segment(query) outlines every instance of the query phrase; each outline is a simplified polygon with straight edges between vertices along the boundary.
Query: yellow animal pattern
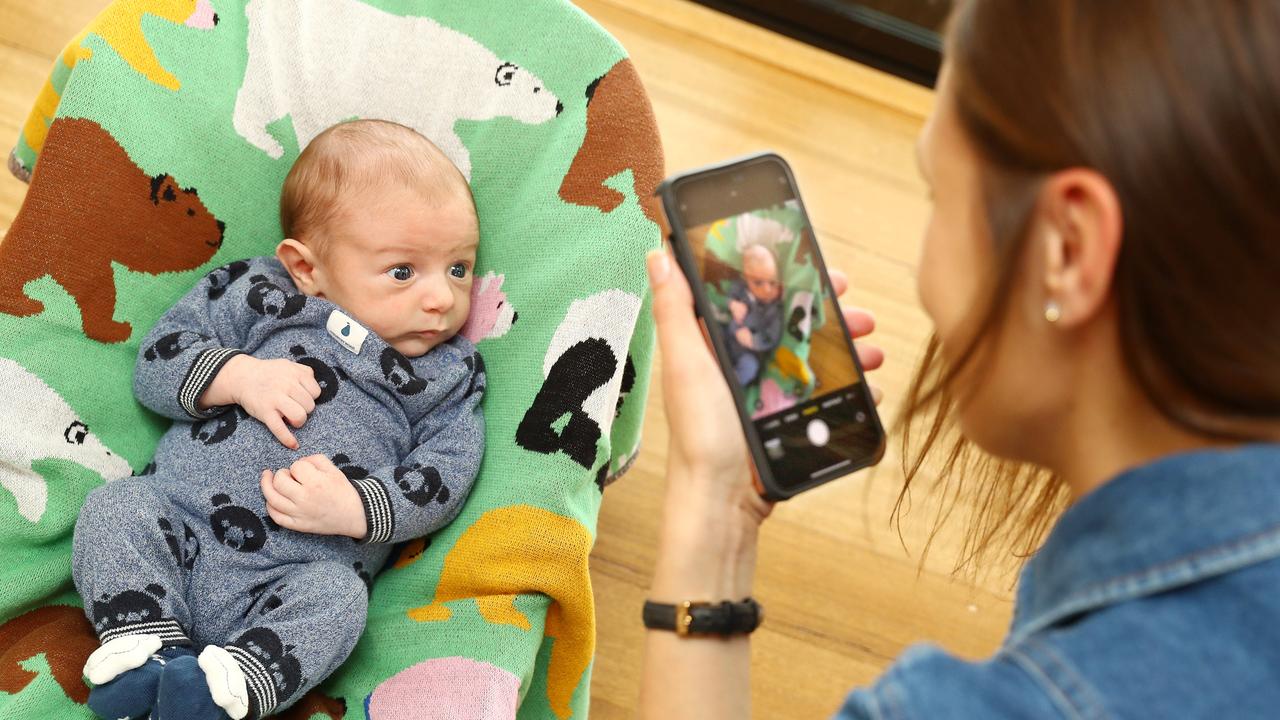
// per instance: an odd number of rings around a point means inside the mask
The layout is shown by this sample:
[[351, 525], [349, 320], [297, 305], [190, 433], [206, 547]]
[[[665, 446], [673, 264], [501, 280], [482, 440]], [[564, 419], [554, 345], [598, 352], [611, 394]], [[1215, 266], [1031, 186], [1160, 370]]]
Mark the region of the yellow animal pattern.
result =
[[586, 527], [574, 519], [528, 505], [515, 505], [488, 511], [463, 533], [446, 557], [433, 603], [407, 611], [414, 621], [433, 622], [448, 620], [453, 614], [443, 603], [474, 598], [481, 616], [490, 624], [509, 625], [528, 631], [532, 628], [529, 618], [513, 604], [518, 594], [541, 593], [552, 599], [546, 615], [545, 634], [554, 640], [547, 673], [547, 692], [551, 708], [560, 719], [571, 716], [571, 699], [593, 657], [595, 638], [593, 598], [587, 562], [593, 540]]
[[[143, 34], [141, 24], [143, 15], [153, 15], [175, 23], [199, 29], [212, 29], [218, 20], [209, 0], [122, 0], [113, 4], [100, 15], [83, 31], [69, 42], [61, 54], [61, 61], [70, 71], [78, 62], [92, 58], [92, 50], [82, 43], [90, 33], [98, 35], [111, 47], [137, 72], [156, 84], [176, 92], [182, 87], [178, 78], [163, 67]], [[60, 93], [53, 85], [51, 76], [45, 83], [23, 128], [25, 142], [37, 153], [41, 151], [60, 99]]]

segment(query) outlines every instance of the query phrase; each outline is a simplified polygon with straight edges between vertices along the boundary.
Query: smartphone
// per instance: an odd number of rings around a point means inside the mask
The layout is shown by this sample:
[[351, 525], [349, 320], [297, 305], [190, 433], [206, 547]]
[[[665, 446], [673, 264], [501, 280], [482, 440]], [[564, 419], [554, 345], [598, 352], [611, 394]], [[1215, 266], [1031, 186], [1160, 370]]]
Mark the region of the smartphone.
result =
[[668, 177], [658, 188], [676, 257], [692, 288], [696, 307], [733, 396], [757, 471], [761, 495], [778, 501], [874, 464], [884, 455], [885, 433], [834, 292], [791, 168], [777, 153], [762, 153]]

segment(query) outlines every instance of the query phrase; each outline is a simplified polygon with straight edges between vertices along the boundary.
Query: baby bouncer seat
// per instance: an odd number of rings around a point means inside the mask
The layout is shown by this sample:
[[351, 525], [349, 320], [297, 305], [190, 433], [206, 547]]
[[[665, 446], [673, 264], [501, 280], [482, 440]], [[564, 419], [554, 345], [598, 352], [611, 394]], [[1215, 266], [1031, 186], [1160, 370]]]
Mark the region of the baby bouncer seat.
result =
[[470, 180], [482, 228], [468, 336], [476, 341], [487, 368], [485, 456], [474, 489], [457, 519], [433, 536], [403, 545], [371, 585], [368, 627], [351, 657], [332, 677], [281, 716], [297, 718], [581, 718], [587, 715], [595, 630], [588, 562], [604, 487], [625, 471], [637, 453], [653, 347], [643, 255], [661, 242], [652, 190], [663, 173], [661, 149], [647, 96], [623, 48], [584, 13], [562, 0], [115, 0], [68, 46], [56, 62], [8, 161], [13, 173], [31, 184], [0, 253], [0, 718], [90, 718], [81, 668], [97, 642], [70, 579], [71, 536], [78, 510], [91, 488], [144, 469], [168, 421], [141, 407], [131, 393], [140, 340], [168, 307], [211, 272], [236, 260], [271, 253], [279, 239], [279, 187], [302, 147], [327, 126], [354, 117], [390, 119], [417, 129], [440, 146]]

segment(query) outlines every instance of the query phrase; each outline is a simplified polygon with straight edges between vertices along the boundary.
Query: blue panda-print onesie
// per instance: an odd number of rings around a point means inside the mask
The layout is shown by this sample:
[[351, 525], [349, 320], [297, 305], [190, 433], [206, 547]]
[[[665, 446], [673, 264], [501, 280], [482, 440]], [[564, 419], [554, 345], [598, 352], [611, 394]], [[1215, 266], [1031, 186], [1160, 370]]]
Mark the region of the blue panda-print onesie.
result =
[[[459, 334], [418, 358], [408, 358], [371, 332], [360, 341], [362, 328], [330, 301], [301, 294], [276, 258], [237, 261], [214, 271], [162, 317], [141, 344], [133, 387], [142, 404], [173, 420], [145, 474], [108, 483], [90, 492], [76, 525], [73, 544], [73, 577], [101, 643], [129, 635], [158, 635], [165, 646], [224, 646], [245, 674], [251, 719], [291, 705], [345, 661], [364, 628], [368, 584], [387, 559], [394, 543], [428, 535], [453, 520], [467, 497], [481, 462], [485, 434], [480, 405], [485, 383], [484, 363], [471, 342]], [[240, 352], [262, 359], [287, 358], [311, 367], [322, 391], [303, 427], [292, 430], [301, 449], [286, 449], [263, 424], [235, 405], [200, 411], [195, 404], [227, 360]], [[328, 455], [349, 479], [363, 503], [368, 530], [366, 538], [308, 534], [282, 528], [270, 519], [259, 483], [262, 470], [283, 468], [312, 453]]]

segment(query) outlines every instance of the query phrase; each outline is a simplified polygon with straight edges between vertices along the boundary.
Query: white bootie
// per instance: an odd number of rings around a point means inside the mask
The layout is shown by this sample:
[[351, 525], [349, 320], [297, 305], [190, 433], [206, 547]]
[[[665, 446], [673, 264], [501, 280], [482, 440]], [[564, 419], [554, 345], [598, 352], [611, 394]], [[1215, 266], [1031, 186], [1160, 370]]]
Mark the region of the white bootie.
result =
[[246, 681], [243, 671], [228, 651], [219, 646], [209, 645], [198, 655], [198, 664], [204, 672], [213, 701], [220, 707], [234, 720], [242, 720], [249, 712], [249, 700]]
[[161, 637], [154, 635], [126, 635], [109, 641], [98, 648], [88, 658], [82, 672], [96, 687], [111, 681], [124, 672], [137, 668], [145, 664], [152, 654], [158, 651], [162, 646]]

